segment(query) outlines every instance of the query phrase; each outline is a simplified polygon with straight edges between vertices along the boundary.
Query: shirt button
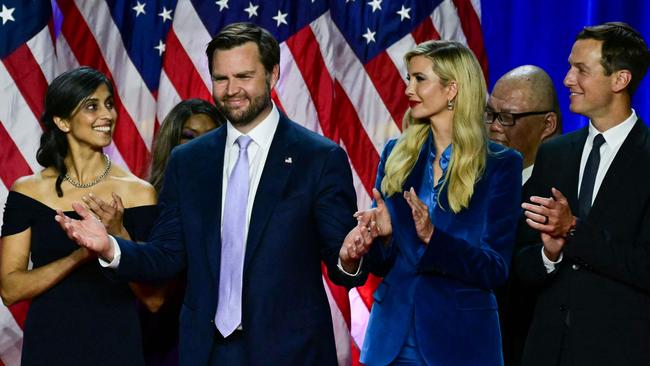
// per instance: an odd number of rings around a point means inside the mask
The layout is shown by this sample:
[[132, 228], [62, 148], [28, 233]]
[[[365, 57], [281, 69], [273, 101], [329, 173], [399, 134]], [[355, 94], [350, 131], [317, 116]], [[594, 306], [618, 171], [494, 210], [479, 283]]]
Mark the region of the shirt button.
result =
[[580, 268], [581, 267], [577, 264], [572, 264], [571, 268], [574, 270], [579, 270]]

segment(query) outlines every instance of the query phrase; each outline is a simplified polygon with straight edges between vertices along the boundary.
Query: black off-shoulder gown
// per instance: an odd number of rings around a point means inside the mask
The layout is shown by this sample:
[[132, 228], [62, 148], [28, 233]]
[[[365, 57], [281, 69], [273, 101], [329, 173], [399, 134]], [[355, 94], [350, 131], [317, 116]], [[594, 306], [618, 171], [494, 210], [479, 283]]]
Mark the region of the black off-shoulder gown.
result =
[[[90, 260], [77, 268], [52, 288], [32, 299], [25, 323], [22, 356], [22, 366], [42, 365], [54, 366], [59, 365], [100, 365], [113, 366], [144, 365], [141, 333], [135, 298], [127, 284], [109, 281], [100, 271], [98, 260]], [[65, 234], [54, 219], [55, 211], [37, 200], [11, 190], [6, 203], [2, 231], [2, 237], [22, 232], [31, 227], [31, 258], [34, 269], [66, 256], [78, 248]], [[141, 206], [124, 209], [124, 225], [134, 241], [144, 241], [158, 216], [156, 206]], [[71, 217], [78, 218], [75, 212], [65, 212]]]

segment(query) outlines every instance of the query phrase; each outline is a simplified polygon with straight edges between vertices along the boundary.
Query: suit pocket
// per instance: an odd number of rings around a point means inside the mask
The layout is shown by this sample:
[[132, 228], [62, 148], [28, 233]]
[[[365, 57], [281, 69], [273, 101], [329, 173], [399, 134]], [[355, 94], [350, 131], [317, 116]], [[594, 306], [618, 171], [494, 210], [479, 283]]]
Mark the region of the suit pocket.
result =
[[456, 306], [458, 310], [497, 310], [497, 305], [495, 297], [491, 292], [475, 289], [465, 289], [463, 290], [456, 290], [455, 294], [456, 302]]
[[373, 298], [376, 302], [380, 303], [382, 302], [385, 295], [388, 290], [389, 286], [385, 281], [382, 281], [378, 286], [374, 292], [373, 294]]

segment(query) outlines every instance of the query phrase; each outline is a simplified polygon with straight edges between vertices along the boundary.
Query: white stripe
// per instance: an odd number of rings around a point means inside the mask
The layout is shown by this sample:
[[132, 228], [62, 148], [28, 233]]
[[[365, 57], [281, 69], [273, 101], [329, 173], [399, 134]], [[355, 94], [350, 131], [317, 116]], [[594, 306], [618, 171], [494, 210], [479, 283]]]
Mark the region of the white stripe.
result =
[[[0, 182], [0, 209], [1, 207], [0, 211], [0, 222], [4, 222], [3, 219], [4, 209], [6, 201], [8, 194], [8, 189], [9, 187], [4, 186], [4, 182]], [[1, 302], [0, 303], [0, 307], [3, 306]], [[0, 331], [0, 338], [2, 333]], [[2, 324], [1, 321], [0, 324]]]
[[[355, 189], [357, 200], [357, 206], [358, 210], [370, 208], [371, 202], [372, 204], [372, 199], [369, 195], [362, 181], [353, 166], [348, 153], [348, 161], [352, 171], [353, 185]], [[340, 141], [340, 144], [347, 154], [348, 150], [343, 141]], [[373, 171], [375, 171], [376, 167], [373, 167]]]
[[280, 44], [281, 55], [280, 60], [280, 78], [275, 88], [277, 94], [287, 115], [293, 120], [307, 128], [322, 135], [323, 133], [320, 124], [316, 108], [311, 98], [309, 90], [307, 86], [288, 46], [284, 42]]
[[104, 148], [103, 151], [110, 156], [112, 164], [115, 164], [121, 167], [126, 171], [130, 171], [129, 167], [128, 166], [123, 159], [118, 149], [115, 145], [114, 141], [112, 141], [110, 145]]
[[195, 10], [190, 0], [179, 0], [176, 9], [176, 14], [174, 18], [173, 29], [179, 41], [183, 46], [188, 56], [191, 60], [197, 72], [204, 82], [208, 90], [211, 90], [211, 78], [207, 60], [205, 54], [206, 47], [212, 38]]
[[318, 42], [327, 68], [330, 74], [340, 82], [357, 113], [358, 117], [375, 149], [378, 155], [386, 142], [389, 138], [397, 136], [400, 132], [361, 63], [347, 42], [334, 23], [328, 11], [310, 24]]
[[438, 31], [442, 39], [447, 40], [454, 40], [467, 45], [467, 41], [462, 29], [460, 19], [455, 6], [451, 0], [444, 0], [434, 11], [431, 17], [435, 27]]
[[50, 83], [56, 74], [56, 58], [54, 45], [52, 41], [48, 27], [44, 27], [40, 32], [26, 43], [30, 50], [34, 58], [39, 65], [44, 76], [48, 84]]
[[[16, 322], [9, 310], [4, 304], [0, 303], [0, 358], [5, 365], [6, 366], [19, 366], [23, 339], [23, 332]], [[0, 184], [0, 196], [3, 195], [4, 186]], [[0, 201], [4, 202], [5, 197], [0, 197]]]
[[[25, 160], [33, 171], [38, 171], [43, 168], [36, 162], [36, 155], [42, 130], [36, 117], [20, 92], [16, 87], [15, 83], [5, 67], [4, 64], [0, 63], [0, 96], [3, 106], [0, 110], [0, 120]], [[40, 72], [40, 70], [34, 70], [30, 72]]]
[[349, 293], [351, 309], [351, 317], [352, 321], [351, 326], [351, 334], [357, 345], [361, 349], [364, 341], [370, 312], [360, 296], [356, 288], [354, 288]]
[[73, 69], [79, 67], [80, 65], [68, 43], [64, 35], [61, 32], [58, 37], [56, 42], [57, 56], [57, 65], [56, 76], [65, 71]]
[[[417, 44], [415, 40], [410, 33], [404, 37], [387, 48], [386, 52], [395, 65], [400, 75], [405, 82], [406, 83], [407, 66], [404, 57], [405, 54], [417, 46]], [[397, 122], [401, 124], [401, 121], [397, 121]]]
[[164, 69], [161, 71], [160, 82], [158, 92], [157, 117], [158, 121], [162, 124], [163, 121], [171, 109], [182, 100], [178, 93], [176, 89], [169, 79]]
[[[119, 29], [114, 22], [107, 4], [102, 1], [90, 1], [76, 0], [75, 2], [79, 11], [85, 19], [91, 32], [96, 40], [104, 59], [110, 70], [121, 101], [129, 115], [130, 115], [146, 146], [150, 151], [152, 143], [155, 124], [156, 110], [156, 102], [137, 69], [129, 57], [124, 46]], [[157, 52], [153, 48], [150, 52]]]
[[332, 319], [337, 357], [339, 366], [349, 366], [351, 362], [350, 335], [345, 319], [331, 293], [331, 291], [324, 277], [323, 282], [330, 308]]

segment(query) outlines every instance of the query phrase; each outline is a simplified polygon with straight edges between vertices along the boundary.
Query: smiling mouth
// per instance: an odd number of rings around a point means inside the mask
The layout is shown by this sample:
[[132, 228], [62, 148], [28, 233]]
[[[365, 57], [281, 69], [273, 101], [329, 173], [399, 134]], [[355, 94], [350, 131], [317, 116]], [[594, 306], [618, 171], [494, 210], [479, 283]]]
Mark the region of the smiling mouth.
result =
[[100, 132], [104, 132], [106, 133], [111, 131], [111, 127], [109, 126], [96, 126], [98, 127], [93, 127], [93, 130]]
[[420, 104], [422, 102], [414, 101], [410, 101], [408, 102], [410, 107], [412, 108]]

